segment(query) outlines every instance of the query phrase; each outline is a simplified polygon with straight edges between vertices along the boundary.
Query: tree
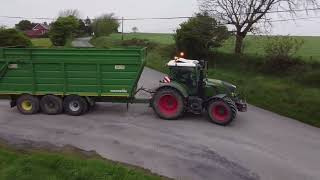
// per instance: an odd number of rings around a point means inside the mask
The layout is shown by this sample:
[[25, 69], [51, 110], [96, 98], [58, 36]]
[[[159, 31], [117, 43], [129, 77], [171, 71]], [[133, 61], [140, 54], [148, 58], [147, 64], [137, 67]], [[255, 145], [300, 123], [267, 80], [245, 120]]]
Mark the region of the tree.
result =
[[219, 25], [217, 21], [206, 13], [202, 14], [196, 14], [196, 16], [191, 18], [186, 22], [180, 24], [180, 28], [176, 30], [174, 37], [178, 51], [184, 51], [188, 58], [193, 58], [197, 59], [201, 58], [205, 58], [209, 55], [210, 48], [218, 47], [221, 46], [222, 42], [228, 38], [230, 34], [228, 31], [226, 26]]
[[137, 33], [138, 32], [138, 28], [137, 27], [133, 27], [132, 30], [133, 33]]
[[28, 47], [32, 46], [32, 44], [29, 38], [25, 36], [22, 32], [20, 32], [15, 29], [10, 29], [0, 28], [0, 47], [17, 46], [21, 46]]
[[88, 17], [87, 17], [84, 22], [85, 24], [85, 33], [90, 36], [92, 35], [92, 28], [91, 19]]
[[111, 33], [118, 32], [118, 29], [120, 25], [119, 21], [117, 19], [113, 13], [109, 13], [111, 14], [106, 14], [99, 17], [94, 20], [92, 24], [93, 31], [95, 35], [95, 36], [99, 37], [100, 36], [107, 36], [111, 34]]
[[270, 12], [276, 12], [280, 10], [293, 14], [295, 13], [294, 9], [301, 7], [307, 7], [311, 5], [317, 6], [319, 0], [198, 0], [200, 3], [200, 7], [204, 12], [209, 12], [216, 18], [222, 22], [233, 25], [236, 30], [236, 34], [235, 53], [242, 54], [242, 47], [244, 39], [248, 33], [253, 31], [258, 28], [258, 23], [261, 22], [268, 24], [271, 20], [269, 16]]
[[20, 30], [21, 31], [31, 30], [34, 26], [33, 25], [29, 20], [22, 20], [17, 24], [15, 25], [16, 29]]
[[59, 17], [56, 21], [52, 23], [51, 28], [49, 32], [49, 35], [50, 39], [55, 46], [63, 46], [66, 44], [67, 40], [73, 38], [77, 32], [77, 31], [79, 27], [79, 22], [76, 18], [72, 16], [67, 16], [69, 17]]
[[78, 22], [79, 25], [78, 28], [76, 36], [79, 37], [80, 37], [86, 34], [86, 26], [83, 20], [79, 19]]
[[76, 9], [65, 9], [67, 10], [63, 10], [59, 12], [59, 17], [66, 17], [70, 16], [74, 17], [78, 19], [80, 19], [80, 11]]

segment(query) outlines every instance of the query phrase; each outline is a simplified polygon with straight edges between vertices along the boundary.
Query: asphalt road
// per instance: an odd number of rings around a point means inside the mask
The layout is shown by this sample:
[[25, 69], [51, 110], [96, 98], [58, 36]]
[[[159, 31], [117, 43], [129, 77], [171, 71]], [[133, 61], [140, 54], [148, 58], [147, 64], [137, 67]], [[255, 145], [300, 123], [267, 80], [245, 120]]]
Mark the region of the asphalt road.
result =
[[[72, 117], [65, 115], [51, 116], [40, 114], [28, 116], [20, 115], [16, 109], [10, 109], [7, 101], [0, 101], [0, 137], [12, 143], [17, 143], [21, 141], [13, 142], [18, 139], [22, 139], [37, 142], [47, 142], [58, 146], [71, 145], [89, 151], [93, 150], [106, 158], [144, 167], [156, 173], [179, 179], [217, 179], [221, 180], [254, 179], [278, 180], [287, 179], [293, 180], [312, 179], [320, 179], [320, 155], [320, 133], [319, 129], [305, 125], [297, 121], [280, 116], [253, 106], [249, 106], [249, 113], [240, 113], [236, 121], [228, 127], [221, 127], [210, 123], [205, 116], [187, 115], [180, 120], [166, 121], [159, 119], [147, 105], [141, 104], [131, 105], [128, 112], [125, 104], [100, 104], [90, 113], [80, 117]], [[163, 74], [147, 68], [146, 67], [139, 84], [149, 88], [156, 87]]]
[[95, 47], [89, 43], [89, 39], [90, 41], [91, 37], [85, 37], [83, 38], [78, 38], [73, 41], [72, 44], [73, 47], [77, 47], [81, 48], [86, 47]]

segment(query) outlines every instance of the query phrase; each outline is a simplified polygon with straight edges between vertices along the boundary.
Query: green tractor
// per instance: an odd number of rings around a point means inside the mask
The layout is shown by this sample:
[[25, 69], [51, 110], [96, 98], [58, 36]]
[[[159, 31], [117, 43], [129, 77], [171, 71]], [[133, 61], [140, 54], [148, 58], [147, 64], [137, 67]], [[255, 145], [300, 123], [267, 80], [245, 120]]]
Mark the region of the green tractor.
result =
[[160, 81], [160, 86], [156, 89], [151, 102], [151, 105], [156, 113], [160, 118], [169, 120], [176, 119], [183, 115], [186, 112], [190, 112], [196, 114], [201, 114], [205, 111], [207, 112], [212, 122], [224, 126], [230, 124], [236, 117], [238, 111], [243, 112], [247, 112], [247, 104], [239, 97], [236, 86], [229, 83], [218, 80], [210, 79], [207, 78], [207, 61], [189, 60], [182, 58], [177, 58], [174, 60], [170, 61], [167, 65], [170, 71], [169, 76], [164, 78], [164, 80]]

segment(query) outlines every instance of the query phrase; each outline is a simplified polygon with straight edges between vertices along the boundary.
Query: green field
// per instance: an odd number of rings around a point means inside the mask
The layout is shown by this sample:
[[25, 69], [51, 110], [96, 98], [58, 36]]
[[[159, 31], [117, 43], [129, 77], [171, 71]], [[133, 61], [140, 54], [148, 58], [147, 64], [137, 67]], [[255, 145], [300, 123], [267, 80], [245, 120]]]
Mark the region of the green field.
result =
[[130, 166], [102, 159], [99, 157], [86, 157], [78, 153], [69, 151], [65, 152], [55, 153], [31, 150], [22, 152], [10, 149], [5, 146], [0, 145], [0, 180], [100, 180], [104, 179], [113, 180], [155, 180], [166, 179], [166, 178], [155, 175], [145, 170]]
[[[156, 43], [165, 44], [170, 44], [174, 43], [174, 39], [172, 34], [168, 34], [150, 33], [125, 33], [124, 36], [124, 40], [127, 40], [135, 38], [140, 39], [147, 39]], [[111, 39], [116, 40], [121, 40], [122, 36], [122, 34], [118, 33], [116, 34], [112, 34], [110, 37]]]
[[[303, 59], [309, 61], [310, 59], [320, 61], [320, 37], [310, 37], [307, 36], [303, 37], [294, 37], [297, 39], [302, 40], [305, 42], [304, 43], [300, 50], [298, 51], [297, 56], [299, 56]], [[255, 55], [259, 56], [264, 55], [264, 48], [265, 42], [269, 39], [265, 36], [249, 36], [245, 39], [244, 44], [244, 53], [250, 55]], [[232, 53], [234, 49], [234, 38], [229, 38], [231, 39], [227, 40], [221, 48], [219, 48], [219, 51], [227, 53]]]
[[31, 41], [34, 47], [41, 48], [47, 48], [52, 46], [52, 44], [49, 38], [38, 38], [36, 39], [31, 39]]

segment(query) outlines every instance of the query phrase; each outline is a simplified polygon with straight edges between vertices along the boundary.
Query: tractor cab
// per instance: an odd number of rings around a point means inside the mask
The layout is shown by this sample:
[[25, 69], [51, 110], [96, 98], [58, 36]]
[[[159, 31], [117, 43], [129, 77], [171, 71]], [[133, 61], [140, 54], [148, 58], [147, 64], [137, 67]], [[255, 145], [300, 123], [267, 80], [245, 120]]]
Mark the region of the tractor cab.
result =
[[185, 85], [189, 93], [189, 95], [194, 96], [199, 96], [199, 94], [203, 94], [204, 82], [205, 84], [204, 80], [206, 77], [206, 65], [205, 61], [191, 60], [186, 59], [182, 58], [177, 58], [176, 60], [172, 60], [166, 65], [168, 66], [170, 71], [169, 75], [172, 81]]

